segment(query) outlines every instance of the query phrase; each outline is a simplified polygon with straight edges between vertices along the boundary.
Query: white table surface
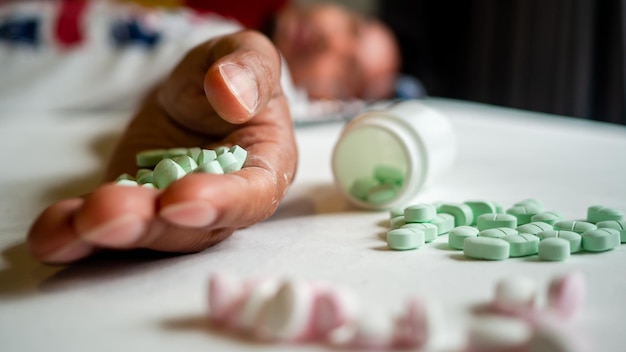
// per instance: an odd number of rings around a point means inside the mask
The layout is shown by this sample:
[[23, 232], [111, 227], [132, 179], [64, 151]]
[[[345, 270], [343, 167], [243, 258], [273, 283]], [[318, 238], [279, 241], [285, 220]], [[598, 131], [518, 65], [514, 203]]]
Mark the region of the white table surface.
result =
[[[226, 241], [201, 253], [182, 256], [100, 258], [73, 266], [52, 267], [39, 264], [29, 256], [24, 241], [28, 227], [36, 215], [53, 200], [90, 191], [97, 183], [106, 159], [129, 114], [117, 112], [61, 114], [41, 113], [0, 114], [0, 332], [0, 351], [190, 351], [295, 350], [294, 346], [266, 346], [218, 332], [206, 322], [206, 283], [211, 272], [227, 270], [244, 277], [271, 276], [294, 276], [325, 281], [354, 290], [368, 304], [384, 311], [399, 312], [404, 300], [413, 294], [439, 298], [446, 320], [434, 350], [454, 350], [462, 340], [462, 329], [472, 307], [490, 300], [496, 280], [512, 275], [530, 276], [544, 288], [553, 276], [572, 270], [582, 271], [588, 280], [589, 295], [583, 315], [567, 329], [590, 338], [596, 351], [625, 351], [623, 331], [626, 323], [626, 274], [626, 245], [601, 255], [581, 254], [559, 263], [538, 262], [536, 257], [489, 262], [465, 260], [460, 253], [446, 249], [447, 235], [416, 251], [394, 252], [386, 250], [381, 223], [388, 218], [387, 212], [364, 212], [350, 207], [334, 188], [330, 167], [330, 155], [342, 125], [338, 123], [297, 129], [300, 152], [299, 176], [275, 215], [265, 222], [239, 231]], [[449, 116], [457, 134], [460, 155], [454, 168], [416, 199], [421, 202], [481, 199], [495, 200], [506, 206], [529, 197], [540, 199], [549, 210], [558, 210], [571, 219], [584, 218], [589, 205], [600, 204], [626, 211], [626, 127], [442, 99], [430, 99], [427, 104]], [[297, 350], [326, 350], [322, 345], [307, 345]]]

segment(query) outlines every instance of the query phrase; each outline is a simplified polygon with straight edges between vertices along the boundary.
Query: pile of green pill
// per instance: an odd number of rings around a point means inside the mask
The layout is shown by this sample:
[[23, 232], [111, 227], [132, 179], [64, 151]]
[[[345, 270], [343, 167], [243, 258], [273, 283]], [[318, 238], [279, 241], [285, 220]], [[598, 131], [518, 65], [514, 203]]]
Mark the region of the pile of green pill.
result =
[[349, 193], [354, 197], [363, 201], [374, 204], [382, 204], [394, 199], [402, 187], [406, 175], [399, 169], [393, 166], [387, 165], [377, 165], [373, 171], [372, 176], [359, 177], [353, 181], [349, 189]]
[[395, 250], [405, 250], [416, 249], [444, 234], [448, 234], [448, 244], [451, 249], [463, 251], [466, 257], [487, 260], [503, 260], [508, 258], [538, 255], [539, 260], [552, 261], [561, 261], [567, 259], [571, 254], [583, 251], [590, 252], [602, 252], [610, 250], [626, 242], [626, 223], [623, 213], [613, 208], [598, 205], [588, 207], [586, 220], [565, 220], [557, 211], [543, 211], [543, 205], [535, 199], [527, 199], [515, 204], [505, 211], [498, 203], [487, 201], [469, 201], [461, 203], [418, 204], [391, 210], [390, 230], [387, 234], [387, 243], [389, 248]]
[[247, 151], [241, 147], [237, 145], [229, 148], [224, 146], [212, 150], [195, 147], [188, 148], [155, 149], [142, 151], [136, 155], [136, 163], [139, 168], [135, 176], [124, 174], [117, 178], [116, 183], [121, 185], [138, 186], [162, 189], [166, 188], [173, 182], [192, 172], [202, 172], [216, 174], [223, 174], [238, 171], [243, 167], [247, 157]]

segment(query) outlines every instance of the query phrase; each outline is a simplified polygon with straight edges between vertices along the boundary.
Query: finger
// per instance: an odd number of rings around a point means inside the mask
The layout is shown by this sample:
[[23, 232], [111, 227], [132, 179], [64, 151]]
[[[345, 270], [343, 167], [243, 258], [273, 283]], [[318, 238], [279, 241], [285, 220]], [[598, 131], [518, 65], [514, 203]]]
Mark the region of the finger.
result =
[[214, 110], [226, 121], [235, 124], [240, 124], [246, 122], [264, 108], [273, 97], [281, 92], [280, 85], [280, 57], [275, 47], [267, 37], [255, 31], [244, 31], [233, 35], [224, 37], [217, 41], [212, 48], [215, 61], [207, 71], [204, 81], [204, 91]]
[[112, 184], [108, 184], [101, 187], [86, 197], [83, 204], [76, 212], [73, 223], [75, 230], [83, 241], [102, 247], [113, 248], [134, 248], [145, 237], [149, 224], [155, 216], [154, 208], [158, 194], [158, 190], [142, 187], [123, 186]]
[[93, 252], [94, 246], [81, 240], [73, 227], [72, 221], [74, 213], [83, 205], [83, 200], [79, 198], [73, 198], [58, 202], [46, 209], [33, 224], [29, 230], [28, 239], [29, 249], [34, 257], [44, 262], [51, 263], [66, 263], [80, 259], [87, 256]]

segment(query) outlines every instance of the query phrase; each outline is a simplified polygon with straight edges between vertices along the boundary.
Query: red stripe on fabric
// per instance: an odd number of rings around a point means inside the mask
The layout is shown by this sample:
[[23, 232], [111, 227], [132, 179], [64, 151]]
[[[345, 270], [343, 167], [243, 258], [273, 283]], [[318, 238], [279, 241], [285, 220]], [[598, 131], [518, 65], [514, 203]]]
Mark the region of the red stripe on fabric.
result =
[[82, 43], [84, 39], [82, 25], [82, 17], [84, 14], [87, 7], [87, 1], [83, 0], [63, 0], [60, 4], [59, 14], [56, 21], [55, 28], [55, 32], [58, 43], [63, 47], [68, 48]]

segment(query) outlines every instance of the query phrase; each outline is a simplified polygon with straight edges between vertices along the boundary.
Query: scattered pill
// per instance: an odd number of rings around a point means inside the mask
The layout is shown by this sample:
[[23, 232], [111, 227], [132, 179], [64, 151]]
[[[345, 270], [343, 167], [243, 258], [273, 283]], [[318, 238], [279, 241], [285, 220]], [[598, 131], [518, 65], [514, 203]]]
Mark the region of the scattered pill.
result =
[[581, 251], [581, 243], [582, 239], [581, 235], [577, 233], [572, 231], [556, 230], [549, 230], [545, 231], [542, 231], [536, 234], [543, 242], [544, 239], [551, 238], [555, 237], [564, 239], [570, 242], [570, 253], [575, 253]]
[[406, 207], [404, 211], [404, 216], [407, 223], [419, 223], [430, 222], [436, 217], [437, 213], [437, 209], [434, 205], [430, 204], [417, 204]]
[[431, 222], [431, 224], [433, 224], [438, 227], [436, 228], [438, 229], [437, 233], [438, 235], [442, 235], [447, 233], [454, 228], [454, 219], [451, 215], [447, 214], [443, 213], [445, 214], [438, 214]]
[[562, 220], [563, 216], [559, 213], [554, 211], [545, 211], [547, 212], [542, 212], [531, 217], [531, 222], [544, 222], [553, 225], [558, 221]]
[[581, 234], [589, 230], [596, 229], [596, 225], [591, 223], [582, 221], [566, 220], [555, 222], [554, 227], [555, 230], [559, 230], [572, 231]]
[[185, 170], [178, 164], [171, 159], [167, 158], [160, 161], [155, 167], [153, 173], [153, 182], [156, 187], [160, 189], [166, 188], [173, 182], [185, 176], [186, 174]]
[[526, 233], [534, 235], [542, 231], [552, 230], [553, 226], [549, 224], [542, 222], [532, 222], [522, 225], [521, 225], [516, 228], [519, 233]]
[[454, 226], [460, 226], [471, 225], [474, 219], [472, 209], [468, 205], [461, 203], [445, 203], [439, 206], [437, 211], [440, 213], [444, 213], [452, 215], [454, 218]]
[[517, 225], [523, 225], [528, 223], [532, 221], [531, 220], [532, 216], [536, 215], [542, 211], [537, 207], [531, 204], [523, 204], [521, 205], [517, 205], [507, 209], [506, 213], [515, 216], [517, 219]]
[[507, 227], [515, 229], [517, 226], [517, 219], [515, 216], [508, 214], [482, 214], [477, 219], [477, 226], [479, 230], [483, 230], [493, 228]]
[[478, 216], [484, 214], [497, 213], [497, 209], [494, 203], [487, 201], [476, 200], [472, 201], [467, 201], [463, 203], [468, 206], [472, 211], [473, 216], [471, 225], [476, 225], [477, 220]]
[[619, 221], [624, 219], [624, 214], [620, 211], [616, 209], [604, 206], [596, 205], [597, 206], [592, 206], [588, 208], [587, 215], [587, 221], [594, 224], [598, 222], [611, 220], [615, 220]]
[[619, 231], [611, 228], [601, 228], [599, 229], [594, 229], [586, 231], [582, 234], [582, 248], [587, 251], [596, 252], [600, 252], [610, 250], [616, 247], [621, 243], [620, 239], [620, 235]]
[[560, 277], [553, 279], [550, 284], [548, 292], [548, 297], [547, 301], [549, 309], [550, 309], [558, 314], [562, 317], [568, 319], [573, 317], [581, 310], [586, 294], [586, 284], [584, 276], [577, 272], [570, 272]]
[[513, 351], [520, 350], [525, 345], [532, 335], [533, 330], [529, 324], [519, 318], [496, 315], [487, 315], [474, 318], [469, 328], [468, 335], [469, 345], [467, 351], [470, 352], [503, 351]]
[[543, 208], [543, 204], [537, 200], [532, 198], [529, 198], [515, 203], [513, 206], [530, 206], [535, 208], [541, 212]]
[[538, 253], [538, 248], [540, 244], [540, 239], [536, 236], [529, 234], [521, 233], [523, 234], [512, 235], [508, 235], [501, 238], [510, 244], [510, 248], [509, 257], [521, 257], [526, 256], [533, 255]]
[[401, 228], [413, 228], [418, 229], [424, 232], [424, 240], [426, 243], [431, 242], [437, 238], [438, 234], [438, 230], [437, 226], [431, 223], [409, 223], [402, 225]]
[[479, 230], [478, 236], [484, 237], [501, 238], [510, 235], [516, 235], [519, 233], [516, 229], [505, 227], [502, 227], [498, 228], [492, 228], [480, 231]]
[[390, 222], [390, 228], [392, 229], [396, 229], [401, 227], [406, 224], [406, 222], [404, 216], [398, 216], [396, 217], [391, 219]]
[[451, 230], [448, 235], [448, 244], [450, 248], [454, 249], [463, 250], [463, 245], [465, 238], [477, 236], [478, 232], [476, 228], [469, 226], [460, 226]]
[[618, 230], [620, 233], [620, 237], [621, 243], [625, 243], [626, 241], [626, 220], [609, 220], [607, 221], [603, 221], [599, 222], [596, 224], [598, 228], [612, 228]]
[[465, 256], [476, 259], [495, 260], [503, 260], [509, 257], [510, 251], [510, 247], [509, 243], [501, 239], [486, 237], [469, 237], [464, 240], [464, 252]]
[[398, 250], [407, 250], [416, 249], [424, 245], [424, 232], [418, 229], [412, 228], [399, 228], [387, 232], [387, 241], [389, 249]]
[[534, 309], [537, 299], [537, 291], [538, 291], [536, 282], [526, 277], [509, 277], [499, 281], [496, 286], [493, 302], [493, 306], [498, 310], [505, 312], [513, 312], [517, 311], [530, 310]]
[[398, 207], [390, 209], [389, 214], [390, 212], [390, 218], [393, 218], [399, 216], [404, 216], [405, 208], [406, 207]]
[[570, 242], [565, 239], [557, 237], [551, 237], [543, 240], [539, 243], [538, 254], [539, 259], [546, 261], [562, 261], [567, 259], [570, 255], [571, 251], [570, 246]]

